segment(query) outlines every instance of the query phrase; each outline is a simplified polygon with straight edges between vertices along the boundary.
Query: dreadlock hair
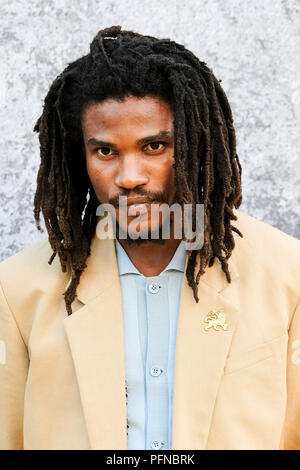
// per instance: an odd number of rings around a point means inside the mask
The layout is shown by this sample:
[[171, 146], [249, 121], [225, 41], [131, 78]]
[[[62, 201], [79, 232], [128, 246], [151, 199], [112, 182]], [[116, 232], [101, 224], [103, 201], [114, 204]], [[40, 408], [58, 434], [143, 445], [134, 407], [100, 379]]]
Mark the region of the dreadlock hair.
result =
[[[178, 204], [204, 204], [204, 237], [202, 249], [190, 251], [186, 274], [188, 283], [193, 291], [194, 299], [198, 302], [198, 283], [207, 266], [212, 266], [217, 257], [229, 283], [231, 281], [227, 262], [235, 245], [232, 231], [242, 236], [239, 230], [231, 225], [231, 221], [237, 220], [232, 207], [238, 208], [242, 202], [241, 181], [241, 168], [236, 150], [236, 140], [231, 109], [223, 89], [211, 70], [192, 53], [183, 46], [169, 39], [159, 39], [124, 30], [118, 25], [98, 31], [91, 44], [89, 53], [68, 65], [64, 71], [54, 80], [44, 101], [43, 111], [34, 128], [39, 134], [41, 161], [37, 178], [37, 187], [34, 202], [34, 215], [37, 227], [40, 231], [40, 212], [42, 212], [53, 253], [49, 261], [50, 265], [57, 253], [63, 273], [70, 266], [72, 277], [64, 296], [68, 316], [72, 313], [71, 304], [75, 298], [81, 275], [85, 268], [97, 222], [96, 209], [99, 203], [87, 174], [80, 117], [87, 105], [111, 98], [121, 100], [130, 95], [137, 97], [153, 96], [166, 100], [171, 107], [174, 117], [174, 165]], [[196, 270], [198, 252], [200, 264]]]

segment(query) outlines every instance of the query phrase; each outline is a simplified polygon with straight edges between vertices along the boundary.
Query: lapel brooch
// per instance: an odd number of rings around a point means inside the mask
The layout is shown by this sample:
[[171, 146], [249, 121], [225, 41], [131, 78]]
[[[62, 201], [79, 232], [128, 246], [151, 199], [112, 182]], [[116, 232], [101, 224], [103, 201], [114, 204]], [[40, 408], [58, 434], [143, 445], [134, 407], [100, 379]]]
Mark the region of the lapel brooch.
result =
[[226, 315], [224, 311], [222, 309], [218, 310], [216, 309], [212, 309], [208, 314], [205, 319], [205, 322], [209, 324], [205, 327], [206, 331], [212, 328], [215, 330], [219, 331], [218, 328], [219, 327], [224, 330], [228, 330], [228, 325], [226, 322]]

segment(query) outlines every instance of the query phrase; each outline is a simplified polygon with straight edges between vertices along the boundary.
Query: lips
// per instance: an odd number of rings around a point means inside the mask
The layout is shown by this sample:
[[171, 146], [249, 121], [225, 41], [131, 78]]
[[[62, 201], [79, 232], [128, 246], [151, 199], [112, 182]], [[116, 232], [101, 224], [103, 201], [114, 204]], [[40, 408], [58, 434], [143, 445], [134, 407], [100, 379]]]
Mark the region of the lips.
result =
[[119, 206], [126, 206], [141, 204], [145, 204], [150, 202], [149, 198], [141, 197], [135, 196], [137, 197], [129, 197], [123, 196], [119, 198]]
[[149, 204], [147, 203], [140, 203], [136, 204], [131, 204], [128, 208], [128, 216], [132, 216], [134, 217], [138, 215], [141, 215], [147, 212], [148, 212]]
[[131, 217], [135, 217], [142, 216], [146, 214], [151, 212], [151, 205], [158, 203], [158, 201], [150, 200], [144, 197], [140, 197], [136, 196], [137, 197], [123, 197], [119, 198], [119, 209], [122, 211], [126, 210], [127, 216]]

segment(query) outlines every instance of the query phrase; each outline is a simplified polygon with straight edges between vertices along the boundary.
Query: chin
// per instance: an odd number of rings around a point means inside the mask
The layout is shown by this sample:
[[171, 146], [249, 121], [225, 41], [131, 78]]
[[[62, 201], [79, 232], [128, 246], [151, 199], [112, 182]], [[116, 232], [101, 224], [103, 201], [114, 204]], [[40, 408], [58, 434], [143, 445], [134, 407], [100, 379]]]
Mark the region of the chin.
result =
[[123, 228], [117, 223], [117, 234], [121, 239], [126, 240], [126, 243], [131, 244], [139, 244], [137, 245], [151, 243], [165, 244], [166, 240], [162, 236], [162, 227], [161, 225], [154, 227], [152, 227], [152, 231], [155, 231], [155, 238], [151, 238], [151, 225], [149, 222], [148, 224], [144, 224], [136, 230], [130, 230], [130, 227], [127, 227], [127, 231], [125, 233]]
[[129, 245], [146, 245], [151, 243], [151, 244], [155, 243], [156, 244], [164, 245], [166, 241], [165, 239], [149, 239], [141, 238], [133, 239], [129, 237], [129, 238], [126, 239], [126, 243]]

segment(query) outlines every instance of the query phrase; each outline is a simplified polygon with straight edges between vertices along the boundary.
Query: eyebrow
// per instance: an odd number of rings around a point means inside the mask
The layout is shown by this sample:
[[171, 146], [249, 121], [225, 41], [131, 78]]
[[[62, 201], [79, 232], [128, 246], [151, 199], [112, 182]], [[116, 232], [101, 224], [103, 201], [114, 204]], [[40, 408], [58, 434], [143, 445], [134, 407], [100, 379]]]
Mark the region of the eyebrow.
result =
[[[171, 133], [168, 131], [161, 131], [157, 134], [152, 136], [148, 136], [137, 140], [137, 144], [144, 144], [157, 140], [164, 138], [167, 139], [171, 139]], [[116, 148], [116, 145], [112, 143], [96, 139], [97, 138], [90, 138], [87, 143], [89, 145], [100, 146]]]

